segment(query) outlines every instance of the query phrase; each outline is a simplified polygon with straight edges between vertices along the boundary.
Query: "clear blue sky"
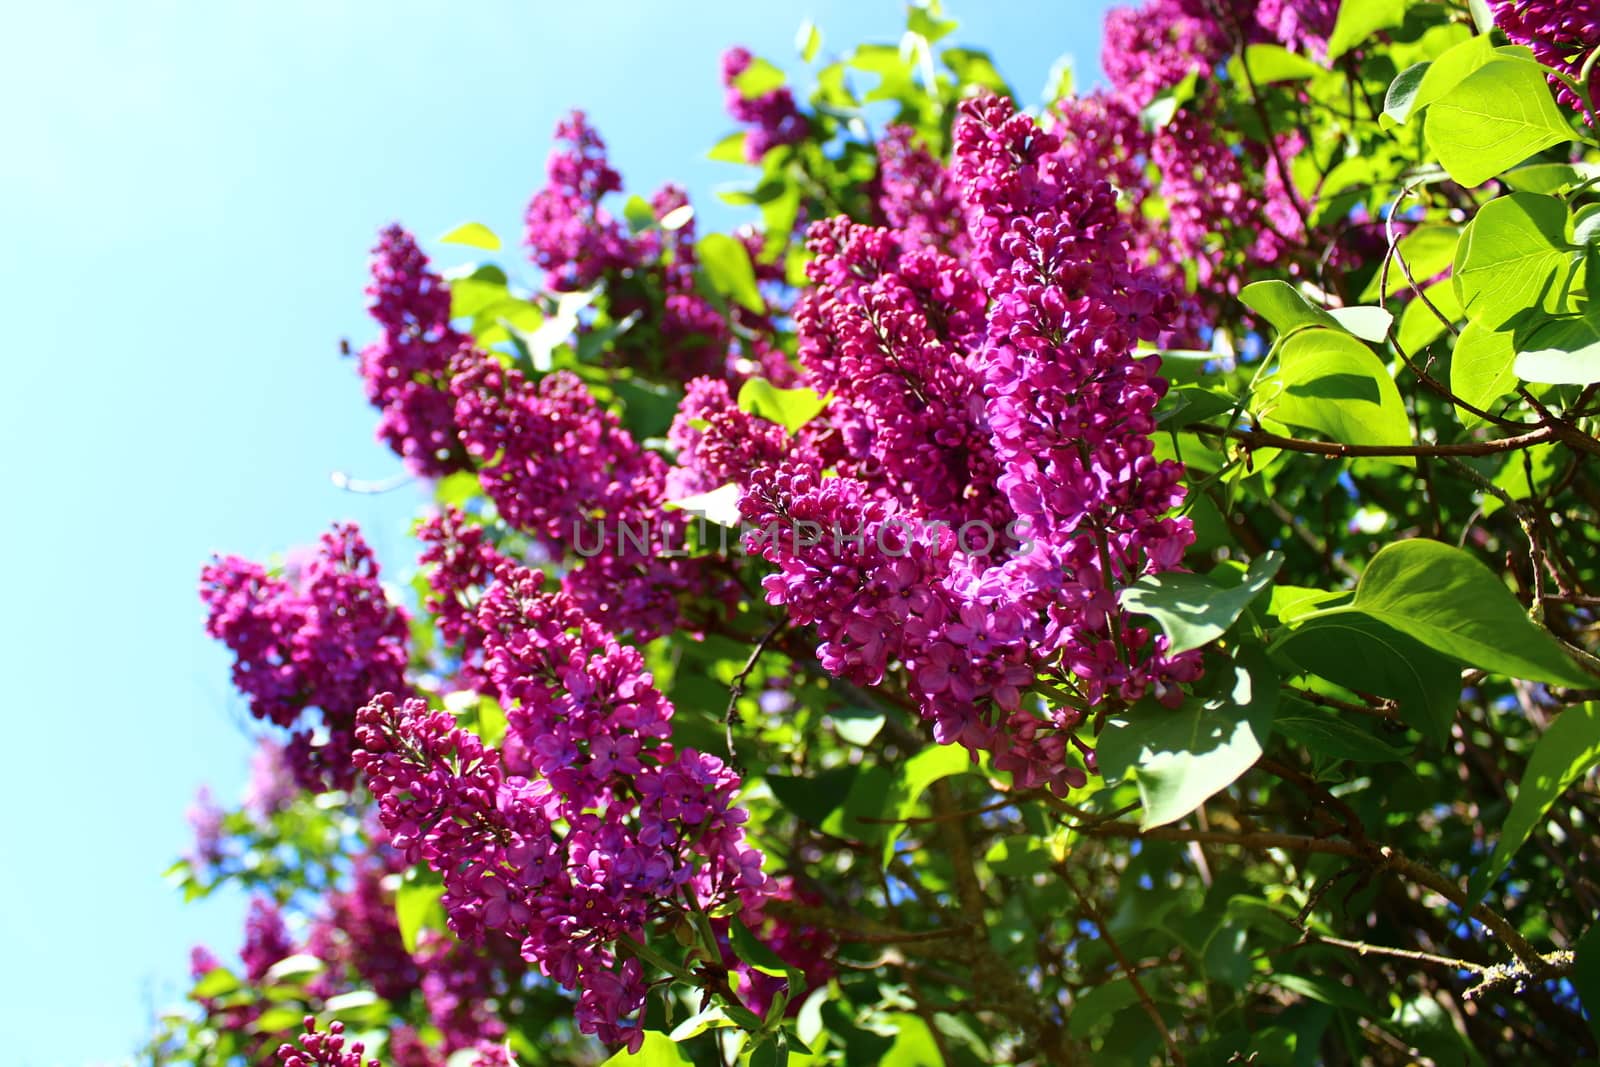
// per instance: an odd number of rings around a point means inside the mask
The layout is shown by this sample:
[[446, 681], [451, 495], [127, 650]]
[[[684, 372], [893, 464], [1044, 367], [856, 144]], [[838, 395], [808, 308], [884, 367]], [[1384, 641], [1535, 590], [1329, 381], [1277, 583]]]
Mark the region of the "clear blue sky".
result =
[[[522, 205], [541, 179], [551, 128], [562, 110], [583, 105], [607, 138], [629, 189], [648, 193], [669, 177], [686, 184], [713, 222], [732, 219], [709, 190], [742, 174], [702, 156], [731, 127], [722, 116], [717, 56], [735, 42], [794, 69], [793, 32], [808, 15], [824, 29], [826, 54], [861, 40], [897, 40], [904, 8], [891, 0], [721, 0], [439, 5], [403, 1], [233, 3], [105, 0], [15, 7], [0, 38], [0, 361], [0, 454], [8, 502], [0, 529], [0, 662], [5, 683], [5, 773], [0, 778], [0, 1023], [7, 1063], [28, 1067], [122, 1061], [148, 1031], [151, 1008], [179, 998], [189, 945], [203, 940], [230, 954], [239, 942], [239, 900], [184, 906], [158, 875], [188, 843], [184, 811], [202, 781], [231, 799], [245, 777], [247, 715], [229, 687], [226, 656], [204, 640], [195, 589], [198, 567], [216, 549], [258, 557], [313, 539], [334, 518], [360, 520], [392, 576], [409, 568], [404, 533], [417, 493], [358, 498], [333, 488], [329, 470], [382, 479], [399, 467], [371, 438], [373, 419], [337, 339], [368, 337], [362, 294], [366, 253], [380, 224], [399, 218], [427, 241], [472, 218], [515, 238]], [[1081, 84], [1096, 77], [1102, 0], [951, 0], [963, 27], [955, 42], [987, 46], [1026, 102], [1035, 102], [1056, 57], [1074, 53]]]

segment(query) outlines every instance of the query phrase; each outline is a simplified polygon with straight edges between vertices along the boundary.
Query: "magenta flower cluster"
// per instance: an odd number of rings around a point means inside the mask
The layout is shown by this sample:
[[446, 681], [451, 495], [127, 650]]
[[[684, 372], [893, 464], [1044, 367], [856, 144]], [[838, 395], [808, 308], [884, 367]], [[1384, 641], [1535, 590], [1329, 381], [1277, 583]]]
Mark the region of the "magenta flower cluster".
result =
[[[1236, 294], [1256, 268], [1269, 264], [1292, 276], [1307, 268], [1289, 252], [1313, 249], [1323, 269], [1336, 269], [1350, 257], [1341, 243], [1359, 239], [1359, 233], [1308, 232], [1308, 218], [1286, 166], [1305, 150], [1294, 134], [1278, 134], [1271, 143], [1234, 137], [1206, 86], [1241, 44], [1270, 42], [1320, 58], [1338, 11], [1335, 0], [1271, 0], [1262, 4], [1230, 0], [1148, 0], [1143, 5], [1109, 11], [1102, 59], [1112, 90], [1062, 101], [1057, 108], [1063, 137], [1076, 161], [1101, 173], [1117, 190], [1129, 228], [1129, 246], [1136, 264], [1180, 299], [1180, 312], [1161, 341], [1183, 347], [1197, 347], [1205, 309]], [[1140, 120], [1140, 110], [1193, 75], [1201, 83], [1171, 119], [1148, 130]], [[1162, 210], [1153, 214], [1141, 210], [1148, 196], [1158, 189]], [[1180, 276], [1178, 264], [1193, 264], [1196, 275], [1192, 282]]]
[[901, 124], [891, 124], [876, 145], [879, 165], [877, 204], [883, 223], [898, 234], [909, 248], [919, 244], [929, 244], [956, 255], [964, 251], [965, 223], [961, 202], [944, 165], [914, 139], [914, 130]]
[[[1496, 24], [1513, 43], [1529, 46], [1540, 62], [1577, 80], [1587, 60], [1600, 45], [1600, 0], [1491, 0], [1491, 8]], [[1591, 68], [1587, 84], [1583, 87], [1589, 99], [1582, 101], [1569, 85], [1554, 78], [1550, 79], [1557, 96], [1570, 107], [1581, 111], [1600, 104], [1600, 63]]]
[[396, 224], [384, 229], [373, 251], [369, 286], [370, 314], [383, 329], [379, 337], [360, 352], [360, 368], [370, 402], [381, 411], [377, 435], [419, 475], [435, 478], [462, 468], [466, 462], [453, 424], [453, 401], [447, 389], [450, 359], [467, 339], [450, 326], [451, 294], [418, 246], [412, 235]]
[[[679, 597], [704, 585], [702, 561], [670, 557], [663, 548], [682, 544], [684, 517], [663, 511], [668, 467], [658, 454], [643, 448], [570, 372], [556, 372], [535, 383], [492, 356], [469, 348], [460, 353], [452, 385], [457, 397], [457, 418], [468, 454], [477, 462], [480, 481], [508, 524], [536, 536], [554, 559], [579, 557], [562, 578], [565, 590], [591, 615], [616, 632], [632, 632], [645, 640], [673, 630], [679, 619]], [[624, 526], [636, 534], [632, 539], [623, 535]]]
[[[1097, 172], [1075, 167], [1059, 138], [993, 97], [962, 105], [954, 170], [972, 251], [969, 266], [919, 242], [907, 250], [893, 233], [836, 220], [811, 227], [810, 288], [796, 311], [805, 384], [835, 397], [827, 418], [842, 427], [846, 455], [822, 462], [799, 441], [788, 459], [753, 472], [741, 504], [746, 519], [779, 535], [752, 534], [754, 545], [777, 569], [763, 581], [768, 599], [819, 630], [818, 656], [825, 669], [870, 686], [898, 662], [939, 739], [991, 755], [1021, 783], [1064, 791], [1084, 779], [1067, 750], [1083, 708], [1111, 694], [1131, 701], [1150, 691], [1172, 704], [1199, 671], [1198, 658], [1165, 656], [1164, 639], [1133, 623], [1117, 603], [1116, 591], [1145, 574], [1177, 568], [1192, 537], [1187, 521], [1168, 515], [1183, 498], [1178, 465], [1153, 458], [1154, 408], [1165, 389], [1155, 358], [1133, 356], [1135, 340], [1158, 335], [1178, 308], [1174, 296], [1131, 266], [1115, 193]], [[1079, 693], [1080, 702], [1054, 706], [1024, 694], [1041, 675]], [[1001, 527], [1024, 530], [1033, 550], [1010, 553], [992, 533]], [[812, 541], [784, 533], [798, 522], [838, 533]]]
[[722, 79], [725, 90], [725, 107], [730, 117], [747, 127], [744, 145], [745, 158], [752, 163], [758, 162], [773, 148], [797, 143], [805, 139], [810, 131], [810, 122], [797, 108], [791, 91], [785, 86], [777, 86], [749, 94], [739, 83], [754, 61], [752, 54], [744, 47], [734, 47], [725, 52], [722, 58]]
[[604, 142], [583, 113], [576, 110], [558, 124], [555, 135], [560, 147], [552, 151], [547, 168], [549, 184], [532, 198], [525, 215], [525, 242], [535, 263], [547, 272], [546, 285], [558, 291], [588, 289], [608, 273], [633, 263], [632, 249], [620, 221], [613, 217], [602, 203], [607, 194], [621, 190], [620, 174], [608, 164]]
[[722, 374], [728, 365], [729, 330], [726, 317], [695, 288], [695, 229], [692, 217], [682, 214], [690, 204], [684, 190], [668, 183], [650, 199], [653, 225], [633, 234], [605, 205], [608, 195], [622, 191], [621, 177], [609, 163], [604, 142], [582, 112], [574, 112], [557, 125], [557, 143], [548, 162], [548, 184], [533, 197], [525, 214], [525, 242], [534, 263], [545, 270], [547, 287], [557, 291], [585, 290], [604, 284], [613, 320], [628, 325], [614, 336], [609, 348], [615, 361], [683, 379], [698, 374]]
[[[238, 557], [215, 558], [201, 573], [201, 597], [208, 610], [206, 632], [234, 653], [233, 679], [255, 717], [294, 730], [283, 756], [295, 779], [305, 789], [348, 788], [353, 781], [350, 759], [356, 711], [377, 692], [406, 690], [407, 620], [404, 611], [388, 601], [379, 579], [379, 564], [354, 525], [339, 525], [323, 536], [316, 551], [279, 573]], [[316, 734], [304, 719], [309, 708], [321, 711], [320, 729]]]
[[319, 1031], [314, 1016], [308, 1016], [304, 1021], [304, 1031], [296, 1045], [285, 1043], [277, 1050], [280, 1067], [382, 1067], [379, 1059], [365, 1059], [365, 1044], [357, 1040], [346, 1047], [343, 1022], [331, 1022], [326, 1031]]
[[671, 706], [653, 684], [637, 649], [620, 644], [566, 593], [546, 590], [538, 572], [504, 565], [477, 607], [487, 679], [509, 714], [505, 745], [497, 751], [420, 701], [382, 695], [361, 711], [358, 756], [394, 844], [412, 862], [425, 862], [445, 880], [444, 904], [456, 934], [473, 943], [495, 932], [520, 939], [523, 956], [547, 977], [579, 993], [577, 1019], [581, 1030], [636, 1049], [642, 1039], [640, 1015], [647, 986], [645, 968], [634, 949], [657, 919], [688, 906], [711, 909], [758, 907], [768, 891], [760, 853], [744, 843], [743, 811], [732, 804], [739, 779], [715, 757], [669, 745]]

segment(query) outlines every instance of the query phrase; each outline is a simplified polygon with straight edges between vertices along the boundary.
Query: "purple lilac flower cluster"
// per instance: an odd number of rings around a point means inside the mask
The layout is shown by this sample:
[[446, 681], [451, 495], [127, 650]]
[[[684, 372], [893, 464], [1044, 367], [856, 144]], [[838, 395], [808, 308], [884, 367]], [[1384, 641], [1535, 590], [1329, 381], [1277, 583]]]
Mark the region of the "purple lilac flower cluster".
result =
[[877, 144], [879, 167], [877, 204], [883, 222], [898, 234], [907, 247], [929, 244], [958, 256], [964, 252], [965, 228], [961, 203], [944, 165], [923, 146], [915, 142], [913, 129], [904, 125], [890, 124]]
[[608, 163], [604, 142], [581, 111], [574, 111], [558, 124], [555, 136], [560, 146], [552, 151], [547, 165], [548, 185], [533, 197], [525, 213], [525, 240], [535, 264], [546, 270], [548, 287], [562, 292], [590, 288], [607, 273], [632, 264], [634, 254], [620, 221], [609, 214], [602, 202], [607, 194], [621, 190], [621, 176]]
[[294, 947], [278, 906], [268, 899], [258, 897], [251, 900], [245, 924], [245, 939], [240, 955], [247, 977], [253, 981], [260, 981], [274, 964], [294, 953]]
[[654, 686], [637, 649], [620, 644], [564, 593], [545, 590], [539, 573], [506, 565], [478, 606], [488, 680], [509, 710], [504, 750], [489, 748], [442, 712], [430, 712], [421, 701], [380, 696], [360, 713], [358, 761], [368, 777], [384, 825], [410, 862], [427, 862], [445, 880], [444, 904], [457, 935], [476, 943], [491, 931], [521, 939], [522, 956], [563, 987], [579, 990], [577, 1018], [582, 1031], [638, 1049], [645, 987], [644, 966], [628, 946], [643, 939], [651, 922], [677, 905], [758, 907], [768, 891], [760, 853], [745, 844], [742, 810], [732, 804], [739, 778], [714, 757], [667, 744], [672, 707]]
[[450, 326], [451, 297], [447, 287], [418, 247], [412, 235], [396, 224], [384, 229], [372, 255], [371, 280], [367, 288], [371, 316], [381, 325], [382, 334], [360, 352], [360, 367], [370, 402], [381, 411], [377, 435], [418, 475], [438, 477], [463, 468], [466, 459], [453, 427], [453, 400], [446, 388], [450, 359], [467, 339]]
[[[1496, 24], [1512, 42], [1528, 46], [1540, 62], [1577, 80], [1589, 56], [1600, 46], [1600, 0], [1491, 0], [1491, 8]], [[1565, 104], [1580, 111], [1600, 103], [1600, 64], [1595, 64], [1584, 87], [1588, 100], [1581, 100], [1571, 87], [1555, 78], [1550, 79], [1557, 96]]]
[[1113, 193], [1103, 182], [1087, 182], [1059, 154], [1059, 142], [1001, 99], [968, 102], [957, 128], [957, 172], [974, 209], [972, 229], [978, 272], [985, 277], [991, 303], [984, 359], [988, 420], [1004, 470], [999, 485], [1045, 549], [1026, 556], [1015, 568], [1051, 600], [1042, 644], [1056, 648], [1093, 702], [1109, 691], [1136, 700], [1150, 685], [1166, 696], [1172, 681], [1191, 680], [1198, 672], [1198, 659], [1165, 660], [1161, 640], [1130, 624], [1115, 601], [1115, 589], [1146, 574], [1177, 568], [1193, 536], [1187, 521], [1167, 515], [1184, 498], [1179, 464], [1153, 458], [1154, 410], [1166, 388], [1156, 357], [1135, 358], [1135, 340], [1155, 333], [1174, 308], [1140, 299]]
[[604, 141], [581, 112], [574, 112], [557, 125], [557, 143], [548, 162], [548, 185], [533, 196], [525, 216], [525, 241], [534, 263], [546, 271], [546, 285], [557, 291], [585, 290], [603, 283], [607, 288], [611, 319], [629, 324], [608, 346], [615, 361], [681, 379], [698, 374], [725, 372], [730, 338], [727, 320], [695, 287], [695, 227], [685, 191], [668, 183], [650, 199], [655, 225], [634, 235], [604, 207], [605, 197], [622, 189], [620, 174], [609, 164]]
[[[1023, 693], [1042, 675], [1075, 688], [1088, 706], [1111, 694], [1131, 701], [1151, 691], [1171, 704], [1200, 669], [1197, 657], [1165, 657], [1163, 640], [1124, 615], [1115, 592], [1144, 574], [1177, 568], [1192, 537], [1187, 522], [1168, 514], [1183, 499], [1178, 467], [1153, 458], [1154, 407], [1165, 390], [1156, 359], [1134, 357], [1135, 340], [1159, 335], [1179, 309], [1172, 294], [1133, 267], [1115, 192], [1098, 172], [1072, 166], [1059, 138], [997, 98], [963, 104], [954, 172], [969, 225], [970, 268], [931, 247], [900, 248], [893, 234], [837, 220], [812, 226], [810, 288], [796, 311], [805, 384], [831, 394], [870, 463], [835, 462], [833, 474], [800, 452], [751, 474], [740, 509], [758, 528], [751, 545], [778, 569], [763, 580], [768, 599], [819, 630], [818, 658], [826, 670], [874, 686], [898, 662], [939, 739], [988, 753], [1023, 784], [1064, 790], [1084, 780], [1067, 753], [1082, 706], [1048, 707]], [[1023, 525], [1032, 550], [1008, 552], [994, 533]], [[803, 525], [835, 536], [806, 539], [794, 532]], [[987, 535], [969, 544], [967, 523]]]
[[835, 218], [811, 226], [806, 246], [813, 256], [806, 269], [811, 286], [795, 308], [800, 360], [811, 389], [834, 397], [839, 413], [850, 415], [849, 456], [837, 467], [898, 499], [915, 501], [920, 516], [959, 525], [970, 520], [987, 521], [998, 528], [1006, 523], [991, 488], [999, 471], [982, 422], [981, 378], [966, 355], [977, 346], [983, 325], [984, 294], [971, 274], [949, 255], [932, 247], [901, 243], [892, 232]]
[[343, 1022], [332, 1021], [325, 1032], [318, 1031], [315, 1016], [307, 1016], [304, 1021], [304, 1033], [298, 1038], [298, 1045], [285, 1043], [278, 1049], [278, 1057], [281, 1067], [382, 1067], [379, 1059], [365, 1059], [365, 1044], [356, 1040], [346, 1047]]
[[679, 619], [679, 597], [704, 585], [703, 561], [672, 557], [664, 551], [668, 545], [683, 545], [684, 517], [664, 510], [667, 464], [656, 453], [643, 449], [573, 373], [556, 372], [535, 383], [491, 356], [469, 348], [459, 354], [452, 386], [458, 398], [457, 419], [469, 454], [477, 462], [480, 482], [507, 522], [538, 537], [555, 559], [576, 553], [582, 557], [564, 574], [564, 587], [591, 614], [616, 632], [630, 632], [647, 639], [673, 630]]
[[789, 446], [787, 435], [781, 426], [740, 410], [725, 379], [699, 378], [690, 381], [668, 434], [668, 444], [675, 450], [676, 464], [667, 475], [666, 497], [675, 500], [715, 489], [730, 482], [743, 482], [754, 468], [781, 460]]
[[[377, 692], [405, 690], [407, 623], [405, 612], [389, 602], [380, 583], [378, 562], [354, 525], [339, 525], [322, 537], [318, 550], [303, 563], [279, 575], [239, 557], [216, 558], [201, 573], [201, 597], [208, 610], [206, 633], [226, 645], [234, 656], [233, 679], [256, 717], [285, 728], [297, 727], [283, 755], [297, 783], [304, 789], [348, 788], [353, 780], [350, 759], [355, 712]], [[302, 719], [309, 708], [320, 709], [322, 737], [316, 737]]]
[[725, 88], [725, 107], [730, 117], [748, 127], [743, 151], [748, 162], [757, 163], [773, 148], [803, 141], [810, 132], [809, 120], [798, 110], [790, 90], [785, 86], [778, 86], [753, 94], [747, 94], [739, 84], [740, 77], [751, 67], [755, 57], [744, 47], [734, 47], [725, 52], [722, 58], [722, 81]]
[[393, 894], [386, 884], [404, 872], [395, 850], [380, 846], [358, 854], [351, 863], [348, 886], [326, 893], [321, 911], [310, 924], [304, 951], [323, 961], [327, 969], [316, 979], [315, 990], [325, 997], [337, 994], [351, 977], [357, 978], [390, 1003], [400, 1003], [419, 987], [422, 972], [406, 949], [398, 925]]
[[[1216, 75], [1223, 60], [1244, 43], [1269, 42], [1320, 57], [1338, 7], [1328, 0], [1276, 0], [1259, 4], [1227, 0], [1148, 0], [1140, 6], [1114, 9], [1107, 16], [1103, 61], [1112, 90], [1062, 102], [1056, 106], [1063, 139], [1074, 161], [1100, 170], [1121, 194], [1135, 263], [1151, 268], [1149, 276], [1180, 299], [1180, 314], [1161, 341], [1191, 348], [1198, 343], [1205, 307], [1238, 293], [1251, 269], [1268, 263], [1293, 276], [1306, 268], [1290, 252], [1311, 247], [1314, 238], [1329, 245], [1320, 269], [1336, 269], [1350, 257], [1337, 243], [1350, 234], [1307, 232], [1307, 219], [1284, 164], [1305, 149], [1294, 135], [1279, 135], [1273, 144], [1235, 143], [1203, 81]], [[1170, 120], [1152, 130], [1141, 129], [1139, 114], [1159, 94], [1192, 75], [1202, 78], [1202, 85]], [[1162, 212], [1141, 210], [1157, 183]], [[1194, 263], [1196, 278], [1185, 281], [1175, 264]]]

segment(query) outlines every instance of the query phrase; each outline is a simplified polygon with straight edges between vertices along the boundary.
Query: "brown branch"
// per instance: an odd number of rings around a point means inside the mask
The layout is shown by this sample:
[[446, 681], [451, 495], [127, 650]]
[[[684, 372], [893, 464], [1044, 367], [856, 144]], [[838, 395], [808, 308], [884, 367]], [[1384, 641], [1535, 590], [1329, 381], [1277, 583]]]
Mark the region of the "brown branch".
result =
[[[1081, 832], [1093, 836], [1114, 836], [1183, 842], [1193, 841], [1258, 850], [1279, 849], [1336, 855], [1362, 860], [1379, 868], [1392, 870], [1421, 887], [1432, 891], [1462, 910], [1466, 911], [1467, 895], [1460, 887], [1442, 874], [1386, 846], [1362, 845], [1336, 838], [1321, 838], [1273, 832], [1240, 833], [1190, 830], [1173, 827], [1160, 827], [1144, 830], [1130, 823], [1108, 823], [1078, 828]], [[1480, 902], [1467, 914], [1484, 926], [1510, 950], [1530, 973], [1542, 977], [1547, 967], [1538, 951], [1506, 918]]]
[[762, 655], [787, 622], [787, 613], [781, 613], [755, 645], [745, 663], [730, 685], [730, 696], [724, 720], [727, 750], [730, 764], [735, 770], [740, 770], [734, 744], [733, 727], [739, 721], [738, 702], [745, 694], [745, 686]]
[[1357, 445], [1292, 438], [1257, 428], [1247, 429], [1218, 427], [1198, 423], [1186, 425], [1185, 430], [1203, 436], [1224, 437], [1240, 441], [1254, 448], [1270, 448], [1336, 458], [1447, 456], [1483, 456], [1520, 450], [1557, 440], [1560, 436], [1554, 426], [1544, 426], [1516, 436], [1485, 441], [1452, 444], [1412, 445]]
[[1185, 1067], [1186, 1060], [1158, 1008], [1139, 979], [1134, 965], [1123, 951], [1089, 892], [1080, 888], [1070, 869], [1063, 863], [1056, 868], [1066, 884], [1081, 903], [1085, 912], [1098, 931], [1102, 940], [1114, 956], [1143, 1008], [1156, 1027], [1168, 1052], [1170, 1061], [1180, 1067]]

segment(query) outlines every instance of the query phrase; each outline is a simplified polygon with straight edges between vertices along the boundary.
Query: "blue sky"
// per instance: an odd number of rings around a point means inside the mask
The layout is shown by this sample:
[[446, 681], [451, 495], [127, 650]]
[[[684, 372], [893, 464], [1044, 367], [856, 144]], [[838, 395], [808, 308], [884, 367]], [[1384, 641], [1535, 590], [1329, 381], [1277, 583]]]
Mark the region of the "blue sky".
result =
[[[735, 220], [709, 193], [742, 172], [703, 155], [731, 126], [722, 116], [717, 56], [737, 42], [794, 70], [794, 30], [808, 16], [824, 30], [826, 56], [862, 40], [897, 40], [904, 8], [893, 0], [516, 3], [305, 2], [98, 2], [22, 5], [8, 15], [0, 55], [0, 308], [4, 309], [0, 432], [9, 519], [0, 523], [7, 768], [0, 780], [0, 1021], [9, 1062], [27, 1067], [122, 1061], [148, 1030], [152, 1009], [179, 998], [189, 945], [202, 940], [229, 954], [238, 944], [240, 901], [224, 898], [185, 907], [158, 875], [188, 843], [184, 811], [202, 781], [232, 799], [245, 778], [247, 715], [229, 687], [226, 656], [204, 639], [195, 587], [199, 565], [216, 549], [258, 557], [313, 539], [334, 519], [359, 520], [394, 578], [410, 567], [404, 532], [418, 492], [356, 497], [333, 487], [330, 470], [381, 480], [399, 467], [371, 437], [373, 419], [337, 340], [369, 336], [362, 300], [366, 254], [379, 225], [398, 218], [427, 241], [472, 218], [514, 239], [526, 197], [540, 183], [554, 120], [574, 104], [590, 111], [630, 189], [647, 193], [669, 178], [687, 185], [710, 222]], [[1073, 53], [1081, 85], [1096, 78], [1101, 0], [954, 1], [959, 43], [988, 47], [1027, 103], [1034, 103], [1056, 58]]]

